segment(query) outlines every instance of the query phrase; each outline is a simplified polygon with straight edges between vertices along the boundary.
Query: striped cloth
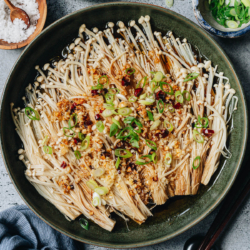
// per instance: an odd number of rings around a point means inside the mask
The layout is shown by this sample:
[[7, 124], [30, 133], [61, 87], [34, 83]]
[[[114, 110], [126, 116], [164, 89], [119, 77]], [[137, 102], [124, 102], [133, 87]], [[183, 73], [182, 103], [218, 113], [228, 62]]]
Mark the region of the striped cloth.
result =
[[63, 250], [77, 250], [84, 249], [84, 244], [77, 242], [66, 236], [58, 232], [49, 226], [44, 222], [37, 217], [28, 207], [24, 205], [19, 205], [1, 212], [0, 213], [0, 250]]

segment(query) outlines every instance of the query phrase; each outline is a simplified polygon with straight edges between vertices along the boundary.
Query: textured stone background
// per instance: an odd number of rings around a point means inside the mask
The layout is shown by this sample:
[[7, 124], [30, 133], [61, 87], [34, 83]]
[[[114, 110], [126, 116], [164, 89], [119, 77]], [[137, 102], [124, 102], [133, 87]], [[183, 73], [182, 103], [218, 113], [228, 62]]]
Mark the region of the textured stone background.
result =
[[[245, 250], [250, 249], [250, 241], [249, 237], [250, 225], [250, 220], [249, 216], [250, 208], [250, 200], [248, 198], [220, 238], [217, 243], [220, 249], [227, 250]], [[250, 89], [249, 85], [250, 79], [250, 34], [234, 40], [227, 39], [215, 38], [225, 51], [233, 62], [244, 88], [249, 103], [250, 98]], [[46, 23], [46, 26], [63, 16], [76, 10], [95, 4], [101, 3], [106, 1], [94, 0], [85, 1], [83, 0], [47, 0], [48, 8], [48, 15]], [[186, 240], [192, 236], [198, 234], [205, 234], [212, 222], [218, 211], [217, 209], [200, 223], [181, 235], [173, 239], [161, 244], [153, 246], [141, 248], [143, 250], [150, 250], [148, 249], [159, 250], [165, 249], [174, 250], [178, 250], [182, 249]], [[24, 203], [19, 196], [9, 178], [3, 163], [2, 157], [0, 155], [0, 211], [15, 205]], [[22, 52], [22, 48], [18, 50], [8, 51], [0, 50], [0, 89], [1, 93], [7, 77], [18, 56]], [[173, 10], [185, 16], [195, 22], [196, 20], [193, 13], [191, 0], [176, 0], [172, 9]], [[136, 2], [150, 3], [164, 7], [165, 7], [165, 0], [140, 0]], [[240, 190], [249, 172], [246, 165], [243, 176], [239, 182], [240, 186], [236, 183], [235, 189]], [[104, 248], [86, 245], [85, 249], [92, 250], [104, 250]]]

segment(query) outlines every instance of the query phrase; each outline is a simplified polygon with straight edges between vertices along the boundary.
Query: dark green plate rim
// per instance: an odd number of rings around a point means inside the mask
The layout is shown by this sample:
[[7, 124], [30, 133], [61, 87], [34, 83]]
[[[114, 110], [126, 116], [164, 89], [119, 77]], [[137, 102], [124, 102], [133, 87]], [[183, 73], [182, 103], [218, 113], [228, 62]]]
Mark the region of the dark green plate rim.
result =
[[243, 104], [244, 116], [244, 131], [242, 131], [245, 136], [241, 148], [238, 162], [234, 172], [224, 191], [218, 198], [216, 202], [194, 221], [181, 229], [169, 235], [152, 240], [142, 242], [134, 244], [135, 243], [123, 245], [125, 244], [102, 243], [98, 242], [98, 238], [96, 241], [81, 238], [74, 235], [66, 232], [58, 227], [58, 226], [48, 222], [46, 220], [40, 213], [40, 212], [33, 208], [32, 205], [27, 202], [19, 191], [8, 168], [3, 151], [3, 143], [1, 137], [1, 152], [4, 162], [7, 171], [17, 191], [21, 197], [30, 209], [41, 219], [53, 228], [62, 233], [74, 239], [85, 243], [103, 247], [122, 248], [133, 248], [147, 246], [163, 242], [172, 238], [184, 232], [199, 222], [212, 212], [216, 208], [226, 195], [230, 189], [234, 182], [242, 164], [245, 153], [248, 134], [248, 114], [247, 110], [246, 99], [241, 85], [238, 77], [232, 64], [230, 60], [218, 43], [211, 37], [202, 29], [197, 25], [190, 20], [185, 17], [170, 10], [162, 7], [150, 4], [143, 3], [129, 2], [112, 2], [108, 3], [104, 3], [91, 6], [78, 10], [59, 19], [50, 25], [46, 28], [26, 47], [18, 58], [13, 66], [4, 86], [1, 98], [1, 109], [2, 105], [3, 97], [11, 75], [15, 68], [16, 64], [30, 46], [36, 39], [44, 34], [49, 29], [53, 27], [62, 20], [75, 14], [81, 12], [88, 10], [97, 9], [106, 6], [119, 5], [146, 6], [157, 10], [184, 21], [198, 31], [209, 40], [213, 45], [219, 49], [221, 55], [228, 64], [235, 77], [239, 90], [240, 90], [238, 94], [241, 99]]

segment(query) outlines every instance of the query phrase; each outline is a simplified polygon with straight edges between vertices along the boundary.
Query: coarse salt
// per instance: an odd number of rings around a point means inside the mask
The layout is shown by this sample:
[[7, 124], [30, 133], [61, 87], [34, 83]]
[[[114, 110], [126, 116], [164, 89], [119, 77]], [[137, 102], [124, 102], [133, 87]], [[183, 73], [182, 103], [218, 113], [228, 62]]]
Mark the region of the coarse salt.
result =
[[0, 0], [0, 39], [1, 39], [9, 43], [17, 43], [25, 40], [31, 35], [34, 33], [38, 19], [40, 18], [40, 14], [38, 8], [38, 3], [34, 0], [12, 0], [11, 3], [15, 6], [25, 11], [29, 17], [30, 19], [30, 27], [26, 30], [27, 27], [23, 20], [19, 19], [15, 19], [12, 24], [12, 22], [10, 18], [10, 10], [3, 0]]

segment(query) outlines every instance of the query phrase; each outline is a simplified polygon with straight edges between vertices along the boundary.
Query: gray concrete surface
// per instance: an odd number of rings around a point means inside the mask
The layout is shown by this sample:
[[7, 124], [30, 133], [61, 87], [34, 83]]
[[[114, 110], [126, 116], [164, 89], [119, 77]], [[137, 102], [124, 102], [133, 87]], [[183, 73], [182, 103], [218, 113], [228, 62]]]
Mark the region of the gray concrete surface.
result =
[[[250, 201], [249, 197], [240, 210], [236, 215], [233, 220], [222, 235], [217, 243], [220, 249], [225, 250], [245, 250], [250, 249], [250, 239], [249, 235], [250, 227]], [[247, 99], [250, 100], [250, 89], [249, 85], [250, 81], [250, 33], [242, 38], [234, 40], [216, 39], [230, 57], [235, 66], [237, 72], [243, 85]], [[46, 26], [61, 17], [76, 10], [95, 4], [97, 4], [106, 1], [94, 0], [90, 0], [86, 1], [82, 0], [47, 0], [48, 8], [48, 15], [46, 23]], [[153, 246], [141, 248], [141, 249], [146, 250], [152, 249], [155, 250], [161, 250], [165, 249], [172, 250], [178, 250], [182, 249], [186, 240], [192, 236], [200, 233], [205, 234], [212, 222], [218, 211], [217, 209], [197, 225], [192, 228], [181, 235], [161, 244]], [[0, 157], [0, 211], [1, 211], [15, 205], [24, 203], [14, 188], [5, 169], [1, 155]], [[0, 50], [0, 89], [1, 93], [7, 77], [18, 56], [22, 52], [22, 48], [18, 50], [8, 51]], [[175, 0], [174, 6], [171, 9], [185, 16], [195, 22], [196, 20], [193, 13], [191, 0]], [[165, 7], [165, 0], [140, 0], [136, 2], [150, 3], [164, 7]], [[84, 247], [89, 250], [104, 250], [104, 248], [87, 245]]]

